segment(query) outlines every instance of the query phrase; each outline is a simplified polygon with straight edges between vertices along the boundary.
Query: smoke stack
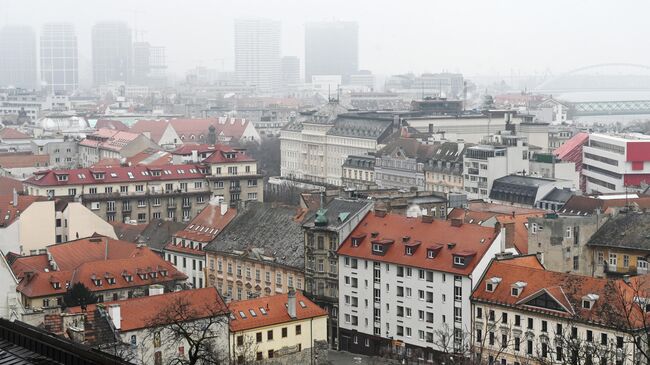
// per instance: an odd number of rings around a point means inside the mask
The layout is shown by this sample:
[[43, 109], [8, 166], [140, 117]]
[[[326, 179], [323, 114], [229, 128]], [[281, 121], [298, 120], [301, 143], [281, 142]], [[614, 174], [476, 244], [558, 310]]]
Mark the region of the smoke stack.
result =
[[297, 318], [296, 315], [296, 294], [295, 289], [291, 288], [288, 293], [288, 300], [287, 309], [289, 316], [293, 319]]
[[118, 304], [112, 304], [108, 306], [108, 314], [110, 317], [115, 328], [115, 329], [120, 330], [121, 328], [121, 312], [120, 305]]
[[14, 187], [13, 192], [12, 203], [14, 207], [17, 207], [18, 203], [18, 194], [16, 189]]

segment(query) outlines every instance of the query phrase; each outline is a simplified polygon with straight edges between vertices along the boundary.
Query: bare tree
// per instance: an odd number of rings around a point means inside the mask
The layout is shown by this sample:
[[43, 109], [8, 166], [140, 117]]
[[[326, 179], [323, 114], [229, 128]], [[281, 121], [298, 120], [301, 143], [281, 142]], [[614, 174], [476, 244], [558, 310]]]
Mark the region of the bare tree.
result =
[[233, 357], [232, 361], [238, 365], [247, 365], [255, 363], [257, 360], [258, 344], [257, 339], [252, 336], [249, 336], [242, 332], [243, 333], [235, 333], [234, 338], [234, 343], [231, 344], [232, 348]]
[[642, 275], [629, 279], [617, 281], [612, 291], [615, 295], [613, 306], [618, 314], [619, 319], [616, 324], [624, 331], [628, 333], [629, 342], [631, 342], [638, 357], [637, 361], [645, 363], [650, 363], [650, 324], [648, 316], [650, 311], [650, 284], [648, 275]]
[[167, 365], [217, 365], [228, 360], [227, 346], [219, 346], [226, 341], [228, 334], [228, 313], [216, 302], [203, 303], [199, 305], [193, 304], [184, 296], [178, 296], [161, 308], [147, 321], [148, 339], [153, 342], [154, 347], [176, 349], [183, 345], [185, 352], [184, 356], [175, 356], [167, 361]]

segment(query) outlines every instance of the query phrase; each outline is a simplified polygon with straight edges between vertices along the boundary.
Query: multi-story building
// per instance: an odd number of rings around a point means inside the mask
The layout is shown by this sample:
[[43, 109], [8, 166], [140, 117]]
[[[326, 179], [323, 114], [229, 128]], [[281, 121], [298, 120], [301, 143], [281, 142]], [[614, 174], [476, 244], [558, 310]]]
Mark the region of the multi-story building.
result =
[[32, 309], [61, 306], [63, 296], [72, 285], [82, 283], [97, 296], [99, 302], [129, 298], [146, 295], [150, 285], [160, 284], [168, 291], [176, 290], [186, 280], [186, 276], [177, 270], [169, 263], [146, 247], [97, 235], [64, 243], [47, 246], [45, 254], [17, 257], [11, 264], [14, 274], [21, 280], [17, 289], [21, 294], [24, 307]]
[[133, 42], [133, 82], [139, 85], [148, 86], [161, 86], [165, 84], [166, 72], [166, 68], [165, 47], [152, 46], [147, 42]]
[[269, 93], [277, 91], [280, 85], [280, 42], [281, 26], [280, 22], [266, 19], [236, 19], [235, 24], [235, 70], [238, 79], [252, 86], [261, 93]]
[[318, 343], [326, 341], [327, 329], [327, 312], [312, 302], [301, 293], [292, 289], [286, 294], [278, 294], [271, 296], [232, 302], [228, 305], [230, 312], [230, 364], [245, 364], [257, 361], [280, 358], [283, 363], [305, 364], [312, 363], [325, 354], [316, 354]]
[[340, 114], [342, 109], [337, 102], [330, 102], [327, 108], [331, 113], [317, 113], [308, 120], [290, 123], [282, 129], [280, 136], [281, 144], [281, 176], [301, 179], [340, 186], [342, 185], [342, 167], [348, 156], [355, 156], [373, 153], [380, 149], [394, 131], [395, 121], [392, 116], [360, 113], [356, 114]]
[[327, 22], [307, 23], [305, 26], [305, 80], [309, 83], [314, 75], [340, 75], [346, 84], [349, 80], [350, 75], [357, 73], [359, 69], [358, 58], [359, 54], [358, 37], [358, 24], [355, 22], [346, 22], [339, 21], [335, 22]]
[[362, 155], [360, 156], [352, 155], [347, 157], [342, 166], [342, 170], [343, 174], [342, 179], [342, 185], [347, 188], [353, 188], [359, 190], [366, 190], [373, 189], [377, 187], [375, 180], [375, 157], [370, 155]]
[[37, 155], [48, 155], [50, 158], [49, 166], [59, 169], [72, 168], [78, 167], [79, 163], [78, 141], [71, 139], [33, 139], [30, 141], [31, 153]]
[[529, 161], [529, 165], [528, 174], [538, 177], [545, 178], [563, 180], [568, 180], [572, 182], [572, 189], [580, 189], [580, 174], [576, 162], [565, 160], [563, 160], [552, 153], [533, 153]]
[[407, 361], [433, 361], [436, 356], [446, 352], [459, 352], [468, 345], [468, 338], [464, 335], [472, 326], [470, 297], [492, 258], [503, 249], [503, 234], [500, 229], [464, 224], [462, 220], [440, 221], [428, 216], [413, 219], [376, 210], [374, 214], [368, 214], [357, 226], [339, 248], [339, 307], [340, 349], [357, 353], [374, 354], [390, 351]]
[[448, 140], [461, 140], [467, 143], [480, 143], [484, 140], [486, 136], [500, 133], [514, 126], [516, 127], [524, 117], [516, 115], [515, 111], [511, 110], [489, 110], [482, 113], [456, 114], [451, 114], [451, 110], [455, 109], [455, 104], [442, 101], [440, 108], [430, 108], [426, 105], [421, 112], [413, 114], [404, 118], [405, 122], [411, 127], [416, 129], [420, 132], [433, 134], [434, 133], [441, 134]]
[[436, 150], [424, 167], [425, 175], [425, 190], [429, 191], [446, 193], [455, 192], [462, 192], [464, 188], [463, 177], [463, 157], [465, 154], [465, 149], [472, 145], [461, 142], [444, 142], [436, 146]]
[[125, 222], [133, 220], [144, 223], [152, 219], [165, 218], [172, 220], [181, 220], [189, 222], [203, 207], [212, 195], [206, 176], [210, 173], [209, 168], [201, 165], [190, 164], [188, 165], [107, 167], [61, 170], [49, 170], [40, 172], [33, 177], [25, 181], [26, 192], [30, 195], [53, 197], [72, 197], [80, 200], [88, 208], [107, 221], [121, 221]]
[[500, 177], [493, 181], [489, 197], [491, 201], [500, 204], [508, 205], [527, 208], [542, 208], [541, 202], [546, 196], [550, 192], [557, 188], [575, 189], [574, 181], [550, 179], [531, 176], [526, 176], [511, 174], [506, 176]]
[[424, 167], [434, 155], [436, 150], [435, 146], [423, 144], [415, 139], [409, 138], [398, 138], [390, 142], [377, 153], [375, 165], [375, 180], [379, 189], [399, 188], [404, 189], [416, 188], [420, 191], [426, 190]]
[[28, 26], [17, 26], [5, 26], [0, 29], [0, 87], [6, 87], [11, 86], [16, 88], [29, 89], [33, 89], [37, 87], [37, 65], [36, 36], [34, 30]]
[[214, 151], [206, 158], [201, 163], [208, 165], [210, 170], [207, 179], [214, 196], [219, 197], [229, 203], [234, 203], [240, 201], [263, 201], [263, 176], [262, 172], [258, 170], [257, 161], [245, 154], [243, 150], [238, 150], [225, 146], [215, 146]]
[[79, 161], [82, 166], [87, 167], [97, 163], [103, 159], [117, 159], [128, 158], [149, 148], [160, 149], [156, 144], [144, 135], [107, 129], [100, 129], [97, 132], [87, 135], [85, 139], [79, 142]]
[[586, 178], [586, 193], [592, 193], [597, 192], [601, 193], [624, 192], [629, 187], [637, 187], [644, 183], [650, 182], [650, 144], [650, 136], [639, 134], [611, 135], [598, 134], [594, 133], [589, 136], [589, 142], [583, 146], [583, 164], [582, 173]]
[[112, 82], [127, 82], [131, 80], [132, 66], [132, 54], [133, 48], [131, 31], [126, 23], [120, 22], [102, 22], [94, 25], [92, 29], [92, 53], [93, 75], [94, 86], [98, 86]]
[[304, 238], [300, 224], [305, 212], [296, 212], [295, 207], [283, 206], [270, 203], [249, 202], [242, 208], [237, 210], [237, 214], [213, 241], [204, 247], [207, 263], [206, 267], [207, 285], [216, 287], [224, 297], [238, 300], [287, 292], [289, 288], [304, 290]]
[[590, 274], [599, 277], [619, 277], [623, 275], [642, 275], [648, 273], [648, 257], [650, 253], [650, 238], [647, 233], [650, 226], [650, 214], [644, 213], [630, 209], [621, 212], [611, 218], [596, 231], [589, 239], [587, 245], [591, 254], [587, 262], [592, 269]]
[[525, 138], [507, 134], [492, 135], [484, 140], [482, 144], [469, 147], [465, 149], [463, 173], [464, 177], [464, 189], [470, 199], [488, 199], [494, 180], [507, 175], [524, 172], [529, 168], [528, 155], [529, 153], [527, 143]]
[[419, 76], [413, 74], [395, 75], [388, 78], [385, 83], [385, 90], [403, 95], [402, 97], [411, 99], [420, 98], [424, 95], [430, 97], [444, 97], [452, 99], [462, 99], [465, 86], [462, 74], [454, 73], [426, 73]]
[[229, 209], [227, 203], [214, 199], [193, 219], [188, 224], [183, 230], [173, 233], [171, 240], [163, 249], [163, 256], [179, 270], [188, 276], [188, 282], [194, 288], [202, 288], [206, 286], [205, 272], [206, 254], [204, 247], [212, 241], [236, 215], [236, 209]]
[[282, 79], [281, 77], [282, 86], [285, 90], [300, 83], [300, 58], [293, 56], [284, 56], [281, 60], [281, 71]]
[[467, 336], [472, 338], [466, 355], [479, 357], [488, 363], [513, 364], [564, 364], [569, 363], [602, 364], [617, 364], [621, 365], [643, 363], [635, 345], [639, 330], [643, 326], [638, 318], [645, 316], [645, 303], [642, 298], [635, 298], [634, 284], [629, 284], [621, 280], [615, 281], [546, 270], [534, 256], [522, 256], [494, 260], [484, 274], [477, 278], [477, 284], [472, 296], [472, 326], [468, 328]]
[[575, 169], [579, 176], [579, 182], [580, 190], [584, 192], [586, 188], [586, 184], [585, 177], [582, 172], [583, 168], [583, 146], [588, 143], [589, 135], [588, 133], [578, 133], [553, 151], [553, 154], [563, 162], [573, 163], [575, 165]]
[[41, 81], [47, 89], [49, 93], [63, 92], [64, 93], [70, 93], [76, 90], [79, 86], [78, 73], [78, 54], [77, 39], [74, 27], [71, 23], [48, 23], [43, 26], [40, 39], [40, 49]]
[[337, 250], [343, 241], [373, 207], [372, 201], [364, 200], [333, 199], [325, 205], [325, 198], [321, 194], [321, 205], [316, 214], [307, 219], [303, 225], [303, 229], [305, 237], [305, 267], [306, 285], [305, 294], [320, 306], [326, 309], [330, 316], [328, 327], [328, 341], [332, 347], [337, 348], [338, 337], [339, 287]]

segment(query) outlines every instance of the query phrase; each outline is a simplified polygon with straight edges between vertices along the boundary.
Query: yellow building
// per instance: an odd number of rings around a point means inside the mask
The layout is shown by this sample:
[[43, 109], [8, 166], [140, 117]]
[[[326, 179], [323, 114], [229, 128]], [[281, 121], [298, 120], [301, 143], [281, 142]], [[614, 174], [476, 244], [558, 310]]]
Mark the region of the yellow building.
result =
[[314, 355], [314, 344], [318, 341], [326, 342], [327, 338], [327, 312], [309, 300], [302, 293], [291, 290], [288, 294], [283, 294], [247, 300], [233, 302], [229, 303], [230, 315], [230, 356], [232, 363], [240, 364], [250, 362], [287, 356], [291, 356], [294, 363], [307, 363]]

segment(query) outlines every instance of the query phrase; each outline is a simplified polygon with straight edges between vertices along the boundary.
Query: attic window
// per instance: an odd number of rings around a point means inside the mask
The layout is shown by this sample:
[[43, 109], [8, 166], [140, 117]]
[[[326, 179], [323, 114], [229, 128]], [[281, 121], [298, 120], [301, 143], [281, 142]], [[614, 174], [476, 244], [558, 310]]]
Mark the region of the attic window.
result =
[[431, 259], [435, 258], [435, 254], [434, 250], [430, 249], [427, 249], [427, 258]]
[[102, 284], [102, 283], [101, 279], [93, 279], [93, 284], [94, 282], [95, 286], [101, 286]]
[[144, 280], [147, 279], [147, 274], [145, 273], [138, 273], [138, 277], [139, 275], [140, 279]]
[[60, 289], [61, 287], [59, 282], [52, 282], [52, 285], [54, 289]]
[[465, 265], [465, 258], [460, 256], [454, 256], [454, 264], [457, 265]]
[[167, 275], [167, 270], [163, 269], [161, 271], [160, 269], [160, 274], [162, 277], [166, 277]]
[[242, 319], [246, 319], [247, 318], [246, 314], [242, 311], [239, 311], [239, 314]]
[[591, 309], [593, 306], [595, 302], [599, 297], [597, 294], [588, 294], [582, 298], [582, 308], [585, 309]]
[[302, 308], [306, 308], [307, 307], [304, 301], [300, 300], [299, 303]]
[[372, 251], [378, 253], [383, 253], [383, 245], [374, 243], [372, 246]]
[[95, 173], [94, 176], [95, 179], [104, 179], [105, 175], [104, 173]]
[[583, 300], [582, 303], [582, 308], [585, 309], [591, 309], [592, 305], [592, 302], [588, 300]]
[[489, 292], [493, 292], [501, 281], [501, 278], [497, 277], [493, 277], [493, 278], [488, 279], [486, 285], [486, 291]]
[[57, 180], [60, 181], [68, 181], [68, 176], [67, 174], [64, 174], [60, 175], [55, 175], [57, 176]]
[[111, 285], [116, 283], [115, 278], [111, 277], [107, 278], [107, 280], [108, 284], [112, 284]]
[[405, 254], [409, 256], [412, 256], [413, 254], [413, 247], [409, 246], [406, 246], [405, 249]]

